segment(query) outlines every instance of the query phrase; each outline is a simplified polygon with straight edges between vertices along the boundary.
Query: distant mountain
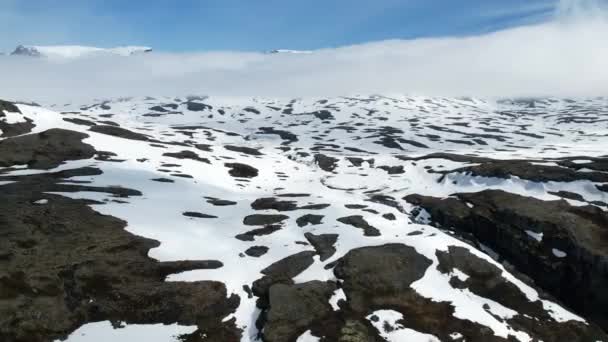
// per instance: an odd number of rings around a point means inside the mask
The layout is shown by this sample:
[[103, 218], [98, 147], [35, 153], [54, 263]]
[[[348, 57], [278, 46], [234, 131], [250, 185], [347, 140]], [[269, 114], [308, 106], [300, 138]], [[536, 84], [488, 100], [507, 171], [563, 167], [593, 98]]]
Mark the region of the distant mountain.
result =
[[110, 48], [103, 48], [83, 46], [57, 45], [59, 46], [32, 46], [18, 45], [11, 55], [23, 56], [40, 57], [63, 58], [74, 58], [93, 55], [104, 54], [108, 54], [126, 56], [143, 53], [151, 52], [153, 50], [149, 47], [137, 46], [129, 46]]
[[273, 50], [267, 51], [268, 54], [310, 54], [314, 52], [307, 50], [298, 50], [280, 49], [277, 49]]

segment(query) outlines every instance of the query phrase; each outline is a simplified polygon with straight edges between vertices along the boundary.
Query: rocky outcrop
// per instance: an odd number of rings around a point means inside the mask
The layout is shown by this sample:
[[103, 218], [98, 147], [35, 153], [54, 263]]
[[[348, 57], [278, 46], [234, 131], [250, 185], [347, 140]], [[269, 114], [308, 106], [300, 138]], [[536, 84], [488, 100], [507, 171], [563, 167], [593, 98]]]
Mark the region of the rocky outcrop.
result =
[[210, 164], [210, 162], [207, 158], [203, 158], [201, 157], [197, 154], [191, 151], [183, 151], [172, 153], [164, 153], [163, 156], [165, 156], [178, 159], [187, 159], [202, 162], [209, 164]]
[[252, 178], [257, 177], [259, 173], [258, 169], [246, 164], [240, 163], [225, 163], [225, 167], [230, 168], [229, 173], [232, 177], [241, 178]]
[[[514, 176], [519, 178], [536, 182], [546, 182], [550, 181], [561, 182], [571, 182], [581, 180], [588, 180], [594, 182], [608, 182], [608, 175], [599, 171], [608, 171], [608, 157], [576, 157], [554, 158], [531, 160], [515, 159], [501, 160], [484, 157], [446, 153], [434, 153], [418, 157], [396, 156], [401, 161], [417, 161], [435, 159], [449, 160], [455, 162], [477, 164], [445, 171], [431, 171], [445, 174], [454, 173], [466, 173], [473, 176], [502, 178], [506, 179]], [[575, 163], [574, 160], [588, 160], [583, 163]], [[583, 169], [593, 170], [585, 173]], [[558, 165], [548, 165], [554, 163]]]
[[[451, 303], [434, 300], [421, 296], [410, 286], [425, 276], [432, 264], [431, 260], [420, 254], [412, 247], [401, 244], [388, 244], [379, 246], [358, 248], [350, 251], [339, 260], [333, 271], [339, 283], [315, 281], [295, 285], [284, 278], [269, 285], [258, 302], [264, 310], [259, 323], [265, 341], [293, 341], [307, 330], [322, 341], [366, 341], [376, 342], [383, 341], [378, 330], [369, 323], [379, 318], [369, 314], [378, 310], [393, 310], [403, 315], [404, 319], [399, 322], [400, 326], [435, 336], [443, 341], [453, 341], [456, 332], [462, 341], [482, 342], [491, 341], [499, 342], [516, 341], [515, 336], [511, 335], [505, 338], [496, 335], [494, 331], [477, 323], [455, 317], [455, 308]], [[601, 340], [608, 338], [598, 327], [575, 321], [557, 323], [545, 310], [540, 300], [530, 301], [520, 289], [503, 276], [503, 271], [489, 262], [478, 257], [465, 248], [451, 246], [447, 251], [437, 251], [437, 270], [451, 276], [450, 284], [457, 289], [467, 289], [475, 294], [494, 301], [514, 310], [518, 313], [505, 321], [516, 331], [526, 332], [533, 340], [557, 342], [566, 340], [579, 342]], [[338, 302], [339, 308], [332, 309], [328, 304], [328, 300], [337, 288], [344, 292], [346, 299]], [[305, 259], [301, 254], [282, 261], [281, 267]], [[264, 282], [258, 281], [254, 286], [254, 294], [261, 295], [259, 285]], [[456, 275], [455, 269], [468, 275], [464, 280]], [[303, 268], [296, 266], [297, 271], [291, 272], [290, 277]], [[385, 326], [384, 330], [389, 331], [395, 327]]]
[[68, 160], [75, 160], [92, 158], [95, 153], [95, 149], [91, 146], [81, 141], [89, 136], [83, 133], [61, 129], [52, 129], [39, 133], [26, 135], [10, 138], [0, 141], [0, 166], [7, 167], [7, 166], [27, 164], [29, 168], [40, 169], [51, 169], [56, 167]]
[[323, 170], [328, 172], [332, 172], [337, 166], [338, 159], [333, 157], [327, 156], [323, 154], [316, 154], [314, 157], [314, 162]]
[[314, 281], [306, 283], [294, 285], [278, 284], [271, 286], [269, 292], [269, 307], [272, 308], [268, 311], [267, 320], [264, 326], [264, 341], [271, 342], [289, 342], [294, 341], [311, 326], [316, 323], [319, 324], [325, 318], [332, 314], [333, 310], [328, 301], [336, 288], [335, 283], [329, 282]]
[[360, 215], [354, 215], [336, 219], [341, 223], [355, 227], [363, 230], [365, 236], [379, 236], [381, 235], [380, 231], [376, 228], [372, 226]]
[[[454, 340], [451, 335], [456, 331], [462, 335], [462, 340], [471, 341], [502, 341], [513, 340], [495, 336], [491, 329], [483, 327], [476, 323], [454, 317], [454, 307], [448, 303], [434, 301], [419, 295], [410, 285], [417, 280], [421, 279], [431, 264], [430, 260], [416, 252], [414, 248], [400, 244], [389, 244], [381, 246], [358, 248], [347, 253], [338, 263], [334, 271], [337, 278], [342, 281], [342, 287], [349, 301], [342, 303], [341, 309], [363, 315], [379, 308], [393, 309], [403, 314], [406, 319], [401, 323], [406, 327], [438, 337], [442, 341]], [[494, 266], [476, 257], [465, 249], [450, 247], [447, 252], [440, 252], [440, 263], [438, 267], [440, 271], [447, 272], [455, 266], [470, 277], [466, 281], [459, 284], [457, 278], [451, 282], [459, 287], [466, 288], [477, 294], [482, 294], [507, 306], [518, 310], [519, 314], [509, 320], [509, 324], [519, 330], [524, 331], [534, 338], [545, 341], [588, 341], [607, 337], [597, 328], [578, 322], [557, 323], [541, 310], [542, 306], [540, 302], [529, 302], [521, 291], [501, 277], [501, 272]], [[530, 320], [526, 315], [536, 317]]]
[[524, 179], [537, 182], [546, 182], [550, 181], [561, 182], [571, 182], [579, 180], [589, 180], [593, 182], [608, 182], [608, 174], [593, 171], [589, 172], [577, 172], [576, 170], [558, 166], [540, 165], [525, 161], [504, 160], [506, 161], [493, 160], [488, 162], [473, 166], [466, 167], [450, 171], [448, 172], [459, 172], [468, 173], [474, 176], [508, 178], [515, 176]]
[[115, 126], [109, 125], [94, 125], [89, 130], [93, 132], [104, 134], [116, 137], [125, 139], [142, 141], [146, 141], [150, 140], [148, 136], [140, 133], [133, 132], [127, 129]]
[[258, 297], [257, 305], [260, 309], [264, 310], [257, 321], [258, 328], [260, 328], [265, 324], [267, 311], [269, 307], [269, 291], [272, 286], [279, 284], [294, 285], [293, 278], [305, 270], [313, 264], [315, 251], [304, 251], [289, 256], [270, 265], [260, 272], [265, 276], [253, 282], [252, 287], [252, 293]]
[[27, 47], [23, 45], [18, 45], [15, 49], [11, 54], [12, 55], [19, 56], [40, 57], [43, 55], [34, 47]]
[[608, 285], [608, 214], [597, 207], [589, 206], [578, 207], [569, 205], [566, 201], [544, 201], [496, 190], [488, 190], [482, 192], [466, 194], [460, 194], [444, 199], [413, 195], [405, 197], [408, 202], [418, 205], [428, 211], [435, 222], [443, 227], [470, 234], [480, 242], [491, 248], [520, 271], [534, 279], [537, 284], [583, 315], [592, 319], [606, 329], [608, 325], [608, 316], [605, 309], [608, 304], [608, 296], [605, 291]]
[[319, 255], [321, 261], [325, 261], [335, 254], [336, 250], [334, 246], [338, 239], [338, 234], [323, 234], [317, 235], [310, 233], [305, 233], [304, 235], [305, 237], [315, 249]]
[[11, 137], [28, 133], [36, 126], [31, 119], [22, 116], [23, 121], [9, 123], [6, 120], [7, 113], [15, 113], [22, 114], [18, 107], [14, 104], [6, 101], [0, 100], [0, 138], [4, 138]]
[[85, 170], [71, 172], [26, 176], [22, 179], [12, 177], [16, 182], [0, 186], [0, 300], [0, 340], [19, 342], [45, 342], [63, 338], [82, 324], [105, 320], [138, 324], [175, 323], [198, 326], [199, 330], [189, 337], [192, 342], [205, 333], [212, 341], [239, 341], [240, 333], [232, 321], [222, 323], [222, 318], [233, 312], [239, 303], [239, 296], [228, 294], [224, 283], [212, 281], [186, 282], [164, 282], [166, 275], [196, 269], [222, 267], [221, 261], [187, 261], [162, 263], [148, 257], [148, 251], [159, 245], [157, 241], [136, 236], [124, 230], [126, 222], [111, 216], [101, 215], [88, 206], [89, 202], [41, 192], [42, 190], [55, 187], [54, 183], [63, 181], [62, 176], [83, 175]]

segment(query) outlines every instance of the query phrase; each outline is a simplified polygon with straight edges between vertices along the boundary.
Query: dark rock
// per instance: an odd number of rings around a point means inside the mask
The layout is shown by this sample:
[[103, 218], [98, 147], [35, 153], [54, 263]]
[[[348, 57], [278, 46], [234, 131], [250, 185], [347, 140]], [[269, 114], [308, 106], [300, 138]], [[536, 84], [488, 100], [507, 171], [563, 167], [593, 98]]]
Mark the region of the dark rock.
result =
[[273, 197], [265, 198], [256, 199], [250, 206], [255, 210], [269, 210], [271, 209], [279, 211], [292, 211], [298, 209], [297, 203], [294, 201], [280, 201]]
[[190, 111], [197, 111], [212, 110], [213, 108], [212, 106], [202, 103], [195, 102], [191, 101], [187, 101], [189, 102], [186, 102], [187, 109]]
[[335, 168], [338, 165], [336, 165], [339, 160], [335, 158], [331, 157], [321, 154], [315, 154], [314, 157], [314, 162], [323, 170], [328, 172], [332, 172]]
[[133, 132], [124, 128], [114, 126], [104, 125], [96, 125], [89, 128], [89, 131], [108, 135], [112, 136], [132, 140], [147, 141], [150, 139], [146, 135], [139, 133]]
[[199, 150], [207, 152], [212, 152], [212, 146], [207, 144], [195, 144], [195, 147]]
[[256, 109], [251, 107], [246, 107], [248, 108], [244, 108], [243, 111], [255, 114], [260, 114], [260, 111]]
[[447, 252], [441, 251], [436, 252], [439, 261], [438, 270], [446, 274], [453, 273], [455, 268], [469, 276], [464, 282], [455, 276], [450, 281], [451, 285], [456, 288], [468, 289], [473, 293], [485, 298], [490, 299], [514, 310], [520, 313], [525, 313], [537, 318], [548, 319], [550, 320], [550, 316], [544, 311], [543, 305], [541, 301], [530, 302], [524, 293], [515, 285], [504, 278], [502, 270], [487, 261], [482, 259], [471, 253], [468, 249], [461, 247], [450, 246]]
[[[343, 280], [342, 287], [348, 299], [340, 308], [351, 313], [351, 319], [367, 315], [378, 308], [389, 308], [403, 314], [407, 318], [399, 322], [404, 327], [435, 336], [442, 341], [452, 341], [452, 332], [459, 332], [463, 336], [462, 340], [483, 342], [487, 341], [504, 342], [516, 340], [514, 336], [507, 338], [497, 337], [491, 329], [476, 323], [454, 317], [454, 307], [448, 302], [437, 302], [419, 295], [410, 285], [423, 277], [432, 261], [416, 252], [414, 248], [400, 244], [390, 244], [382, 246], [358, 248], [350, 251], [340, 260], [334, 269], [336, 277]], [[516, 329], [528, 333], [534, 340], [553, 341], [592, 341], [605, 339], [605, 334], [595, 327], [574, 321], [558, 323], [548, 318], [546, 312], [537, 318], [533, 316], [543, 305], [538, 301], [531, 304], [515, 287], [504, 282], [498, 269], [462, 249], [456, 250], [450, 249], [450, 253], [441, 254], [442, 263], [439, 270], [448, 271], [453, 267], [462, 268], [471, 276], [465, 283], [452, 282], [456, 285], [496, 299], [522, 311], [506, 322]]]
[[306, 283], [294, 285], [280, 284], [273, 285], [269, 291], [269, 308], [267, 312], [267, 320], [263, 330], [264, 341], [273, 342], [287, 342], [294, 341], [312, 325], [316, 322], [320, 322], [334, 312], [328, 301], [336, 288], [335, 284], [331, 282], [312, 281]]
[[357, 167], [361, 167], [363, 163], [363, 162], [367, 162], [370, 166], [373, 166], [375, 161], [373, 160], [375, 159], [365, 159], [357, 157], [349, 157], [345, 158], [354, 166]]
[[547, 182], [551, 181], [560, 182], [571, 182], [579, 180], [589, 180], [593, 182], [608, 182], [608, 174], [599, 172], [579, 172], [565, 167], [542, 165], [534, 164], [526, 161], [508, 160], [493, 160], [488, 162], [473, 166], [466, 167], [450, 171], [449, 172], [458, 172], [469, 173], [474, 176], [491, 177], [502, 178], [506, 179], [515, 176], [524, 179], [536, 182]]
[[170, 179], [164, 178], [157, 178], [153, 179], [150, 179], [153, 181], [165, 183], [174, 183], [174, 181]]
[[268, 198], [264, 198], [256, 199], [250, 206], [255, 210], [272, 210], [283, 211], [306, 210], [319, 210], [324, 209], [330, 206], [329, 204], [313, 204], [301, 206], [298, 206], [295, 201], [283, 201], [276, 199], [278, 198], [270, 197]]
[[51, 129], [44, 132], [10, 138], [0, 141], [0, 166], [8, 166], [22, 164], [27, 164], [30, 168], [41, 169], [49, 169], [57, 167], [66, 161], [92, 158], [95, 154], [95, 150], [92, 146], [82, 142], [88, 135], [78, 132], [60, 129]]
[[252, 257], [259, 257], [267, 253], [269, 249], [268, 247], [264, 246], [252, 246], [245, 251], [245, 254]]
[[413, 282], [422, 278], [427, 268], [432, 264], [431, 260], [416, 252], [414, 248], [400, 244], [388, 244], [383, 246], [358, 248], [350, 251], [340, 259], [334, 270], [335, 276], [344, 281], [343, 288], [349, 300], [349, 307], [358, 312], [366, 312], [368, 307], [381, 307], [391, 302], [389, 297], [401, 293], [413, 291], [410, 286]]
[[381, 236], [380, 231], [376, 228], [372, 226], [360, 215], [354, 215], [351, 216], [339, 218], [336, 220], [342, 223], [348, 225], [364, 230], [364, 236]]
[[254, 241], [256, 236], [270, 235], [271, 234], [283, 228], [279, 225], [268, 225], [261, 228], [255, 229], [239, 235], [235, 236], [236, 239], [243, 241]]
[[186, 174], [182, 174], [172, 173], [171, 176], [176, 177], [192, 179], [193, 177], [193, 176]]
[[385, 213], [387, 214], [383, 214], [382, 217], [388, 220], [392, 221], [396, 220], [396, 218], [394, 214], [390, 213]]
[[[231, 331], [238, 342], [239, 330], [221, 322], [222, 318], [234, 312], [239, 304], [239, 296], [229, 296], [223, 283], [212, 281], [182, 282], [165, 282], [166, 275], [195, 269], [222, 267], [219, 261], [191, 261], [160, 263], [148, 256], [149, 249], [159, 246], [159, 242], [134, 235], [123, 229], [127, 223], [114, 217], [99, 214], [87, 206], [88, 202], [47, 193], [43, 194], [39, 190], [57, 187], [62, 177], [85, 172], [70, 170], [66, 172], [23, 177], [21, 181], [0, 187], [0, 220], [2, 228], [1, 251], [7, 251], [11, 257], [3, 260], [0, 275], [0, 318], [0, 340], [16, 342], [48, 342], [64, 338], [80, 326], [89, 322], [110, 321], [131, 324], [170, 324], [197, 325], [199, 335], [219, 330]], [[41, 198], [48, 199], [48, 204], [38, 205], [32, 203]]]
[[368, 200], [371, 202], [377, 203], [390, 207], [394, 208], [402, 212], [403, 212], [403, 209], [400, 203], [393, 197], [386, 195], [377, 194], [375, 195], [371, 195]]
[[261, 225], [266, 225], [275, 224], [285, 220], [289, 218], [288, 216], [284, 215], [262, 214], [254, 214], [244, 217], [243, 224], [252, 226]]
[[[557, 163], [562, 166], [577, 170], [584, 169], [589, 169], [591, 170], [608, 172], [608, 159], [605, 155], [604, 157], [598, 157], [600, 158], [592, 157], [569, 157], [561, 159]], [[581, 163], [577, 163], [572, 160], [583, 159], [589, 160], [589, 162]]]
[[154, 106], [149, 108], [149, 110], [157, 112], [161, 112], [164, 113], [170, 111], [168, 110], [162, 106], [158, 105], [159, 106]]
[[163, 156], [165, 156], [178, 159], [188, 159], [206, 163], [211, 164], [209, 160], [206, 158], [202, 158], [192, 151], [184, 150], [184, 151], [173, 153], [164, 153]]
[[[473, 235], [477, 240], [493, 249], [520, 271], [532, 278], [540, 286], [583, 315], [596, 321], [603, 327], [608, 327], [608, 316], [604, 309], [608, 303], [608, 296], [603, 289], [608, 288], [608, 214], [599, 208], [591, 206], [571, 206], [565, 201], [544, 201], [529, 197], [525, 197], [497, 190], [487, 190], [482, 192], [467, 194], [458, 194], [454, 197], [443, 199], [415, 195], [407, 196], [406, 200], [427, 210], [435, 221], [442, 226]], [[540, 242], [527, 235], [527, 230], [545, 234]], [[554, 247], [568, 254], [563, 258], [557, 258], [553, 252]], [[473, 204], [470, 209], [467, 203]]]
[[446, 153], [434, 153], [418, 157], [394, 156], [398, 159], [405, 161], [416, 161], [432, 159], [444, 159], [456, 162], [467, 163], [482, 163], [491, 162], [492, 159], [484, 157]]
[[320, 258], [321, 261], [324, 261], [330, 258], [336, 251], [334, 246], [338, 238], [338, 234], [325, 234], [317, 235], [310, 233], [305, 233], [305, 237], [315, 249]]
[[210, 215], [197, 212], [184, 212], [183, 215], [188, 217], [197, 218], [217, 218], [217, 216]]
[[225, 145], [224, 148], [231, 151], [242, 153], [250, 155], [259, 156], [264, 155], [258, 149], [247, 147], [229, 145]]
[[229, 173], [232, 176], [238, 178], [252, 178], [257, 177], [259, 173], [257, 169], [249, 165], [240, 163], [225, 163], [224, 165], [229, 168], [230, 168]]
[[4, 112], [2, 111], [13, 113], [21, 113], [21, 112], [17, 106], [14, 103], [2, 100], [0, 100], [0, 113]]
[[97, 151], [95, 158], [97, 160], [111, 162], [123, 162], [126, 160], [122, 159], [120, 159], [112, 158], [118, 155], [117, 154], [112, 152], [106, 151]]
[[236, 205], [237, 203], [237, 202], [226, 200], [219, 199], [215, 198], [207, 198], [207, 202], [215, 206], [227, 206]]
[[297, 208], [297, 209], [304, 210], [321, 210], [327, 208], [331, 206], [330, 204], [311, 204], [309, 205], [305, 205]]
[[285, 258], [272, 264], [261, 271], [261, 273], [265, 275], [274, 277], [279, 276], [283, 276], [291, 278], [295, 277], [309, 267], [314, 262], [313, 257], [316, 253], [312, 251], [304, 251], [292, 255]]
[[585, 202], [584, 197], [579, 194], [566, 191], [559, 191], [557, 192], [549, 192], [549, 194], [568, 199], [580, 201]]
[[26, 117], [22, 118], [26, 121], [22, 122], [13, 123], [9, 124], [1, 119], [7, 115], [3, 112], [12, 113], [22, 113], [15, 104], [6, 101], [0, 100], [0, 137], [6, 138], [25, 134], [30, 132], [35, 126], [32, 120]]
[[303, 227], [309, 224], [312, 225], [318, 225], [322, 223], [323, 215], [306, 214], [296, 219], [296, 222], [299, 227]]
[[327, 110], [322, 110], [311, 113], [315, 116], [315, 117], [321, 120], [333, 120], [336, 118]]
[[294, 134], [290, 132], [282, 130], [277, 130], [271, 127], [260, 127], [260, 129], [259, 127], [260, 133], [257, 134], [272, 134], [279, 135], [279, 137], [286, 141], [282, 144], [287, 144], [298, 141], [297, 135]]
[[[296, 276], [305, 270], [313, 264], [314, 260], [313, 257], [317, 254], [313, 251], [304, 251], [289, 256], [274, 263], [262, 270], [261, 272], [265, 276], [262, 278], [257, 280], [253, 283], [252, 290], [256, 296], [261, 297], [262, 301], [267, 303], [268, 297], [268, 291], [272, 285], [278, 283], [293, 284], [292, 278]], [[263, 304], [261, 308], [267, 308], [267, 304]]]
[[186, 260], [182, 261], [162, 262], [159, 266], [159, 273], [165, 276], [194, 270], [211, 269], [218, 269], [223, 267], [223, 263], [219, 261], [215, 260]]
[[401, 174], [405, 173], [404, 167], [401, 165], [397, 166], [378, 166], [377, 168], [381, 169], [385, 171], [389, 174], [392, 175], [397, 174]]

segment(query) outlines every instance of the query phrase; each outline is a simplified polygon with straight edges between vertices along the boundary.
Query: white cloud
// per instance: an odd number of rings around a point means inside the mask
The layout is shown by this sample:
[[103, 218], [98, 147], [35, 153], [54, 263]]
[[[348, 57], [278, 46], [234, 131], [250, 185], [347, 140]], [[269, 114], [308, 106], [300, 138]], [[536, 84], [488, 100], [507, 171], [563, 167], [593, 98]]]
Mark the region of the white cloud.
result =
[[385, 41], [318, 51], [304, 55], [268, 55], [256, 53], [219, 52], [191, 54], [177, 54], [155, 53], [141, 56], [85, 58], [67, 61], [6, 57], [0, 58], [0, 97], [48, 102], [57, 102], [85, 98], [103, 98], [125, 96], [196, 94], [284, 97], [348, 95], [359, 93], [410, 93], [445, 96], [509, 97], [514, 96], [587, 96], [608, 95], [608, 46], [605, 39], [608, 35], [608, 21], [599, 7], [575, 6], [564, 0], [558, 19], [543, 24], [521, 27], [473, 37], [439, 38], [399, 41]]

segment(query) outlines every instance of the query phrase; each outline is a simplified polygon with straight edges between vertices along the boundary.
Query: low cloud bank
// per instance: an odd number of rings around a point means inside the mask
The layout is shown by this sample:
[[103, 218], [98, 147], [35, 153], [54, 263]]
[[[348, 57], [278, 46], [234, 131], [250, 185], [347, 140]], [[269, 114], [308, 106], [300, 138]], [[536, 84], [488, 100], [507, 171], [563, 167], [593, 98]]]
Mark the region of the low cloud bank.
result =
[[66, 101], [130, 96], [192, 94], [239, 96], [292, 97], [403, 93], [442, 96], [507, 97], [532, 96], [608, 96], [608, 20], [601, 2], [564, 0], [558, 8], [558, 16], [551, 22], [469, 37], [385, 41], [331, 49], [318, 50], [311, 54], [278, 54], [219, 52], [177, 54], [153, 52], [149, 54], [126, 57], [118, 56], [102, 56], [65, 60], [8, 56], [0, 56], [0, 98], [18, 99], [56, 103]]

